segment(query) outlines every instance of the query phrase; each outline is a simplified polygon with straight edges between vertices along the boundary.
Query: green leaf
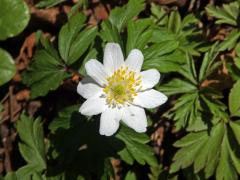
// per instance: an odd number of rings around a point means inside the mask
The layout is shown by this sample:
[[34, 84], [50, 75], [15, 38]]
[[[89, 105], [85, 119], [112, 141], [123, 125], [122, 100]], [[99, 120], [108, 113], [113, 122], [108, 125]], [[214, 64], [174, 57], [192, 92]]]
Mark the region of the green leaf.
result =
[[230, 62], [227, 62], [226, 65], [228, 71], [230, 76], [234, 81], [238, 81], [240, 78], [240, 65], [239, 61], [240, 63], [240, 58], [238, 57], [236, 57], [232, 60], [234, 60], [234, 63]]
[[162, 43], [168, 41], [177, 41], [177, 38], [175, 34], [171, 32], [168, 31], [167, 28], [163, 27], [159, 27], [157, 28], [153, 28], [153, 33], [152, 38], [150, 42], [157, 43]]
[[[178, 150], [173, 159], [174, 161], [175, 162], [171, 165], [170, 172], [171, 173], [177, 172], [181, 167], [183, 169], [189, 167], [194, 161], [197, 155], [201, 149], [205, 144], [205, 142], [203, 141], [198, 141], [198, 145], [192, 146], [188, 146], [179, 150]], [[205, 136], [204, 141], [206, 138]], [[187, 152], [189, 153], [186, 153]]]
[[179, 32], [181, 28], [181, 19], [180, 15], [178, 11], [172, 11], [170, 14], [168, 22], [168, 30], [176, 34], [179, 33]]
[[10, 37], [16, 36], [17, 35], [23, 31], [27, 25], [30, 19], [30, 13], [27, 4], [22, 0], [10, 0], [12, 1], [6, 0], [0, 0], [1, 7], [0, 8], [0, 40], [4, 40]]
[[130, 0], [127, 4], [122, 7], [118, 7], [112, 10], [110, 13], [109, 19], [112, 24], [116, 27], [120, 33], [121, 31], [125, 26], [128, 22], [128, 21], [132, 20], [133, 17], [138, 15], [144, 8], [145, 7], [144, 0]]
[[71, 46], [71, 45], [76, 38], [76, 37], [81, 29], [83, 28], [86, 18], [83, 14], [79, 13], [74, 16], [72, 16], [64, 26], [63, 25], [59, 33], [59, 35], [58, 48], [61, 56], [65, 62], [68, 62], [69, 53]]
[[239, 121], [236, 122], [230, 121], [230, 125], [235, 136], [238, 143], [240, 144], [240, 126]]
[[129, 54], [130, 51], [135, 48], [142, 50], [143, 50], [151, 38], [153, 33], [153, 32], [151, 28], [152, 21], [149, 19], [143, 19], [135, 21], [130, 21], [128, 24], [127, 28], [128, 32], [127, 45], [126, 50], [126, 54]]
[[12, 79], [12, 78], [15, 74], [16, 72], [16, 68], [13, 60], [10, 54], [6, 51], [0, 48], [0, 86]]
[[[218, 122], [218, 121], [226, 116], [225, 113], [225, 109], [226, 109], [225, 105], [218, 100], [221, 97], [216, 97], [216, 93], [212, 95], [210, 89], [206, 89], [205, 91], [200, 91], [199, 93], [197, 89], [194, 90], [196, 91], [189, 92], [185, 94], [184, 94], [180, 97], [174, 102], [174, 106], [168, 111], [165, 114], [165, 116], [176, 121], [175, 123], [176, 127], [176, 131], [182, 128], [186, 128], [187, 131], [199, 131], [207, 129]], [[208, 118], [204, 117], [207, 116]]]
[[121, 44], [121, 38], [116, 27], [114, 25], [113, 26], [109, 20], [106, 20], [101, 23], [101, 28], [102, 30], [100, 32], [101, 38], [106, 42], [113, 42]]
[[21, 141], [19, 144], [19, 149], [23, 157], [28, 164], [19, 170], [18, 173], [30, 174], [34, 172], [34, 171], [39, 172], [41, 172], [46, 169], [45, 148], [44, 141], [43, 128], [40, 119], [38, 119], [34, 120], [30, 118], [23, 114], [22, 114], [19, 121], [17, 123], [17, 130], [20, 137]]
[[190, 82], [179, 79], [175, 79], [177, 78], [173, 79], [167, 83], [162, 85], [158, 88], [158, 90], [164, 92], [164, 94], [169, 95], [179, 94], [184, 93], [189, 93], [193, 92], [197, 90], [197, 87], [191, 83]]
[[66, 108], [62, 111], [60, 111], [57, 118], [56, 118], [50, 123], [48, 128], [52, 131], [50, 132], [54, 132], [61, 128], [62, 129], [69, 129], [71, 126], [71, 122], [70, 120], [71, 114], [79, 109], [80, 105], [74, 105], [76, 106], [71, 106]]
[[214, 61], [218, 54], [217, 48], [217, 44], [216, 44], [214, 45], [213, 45], [209, 51], [204, 54], [204, 57], [200, 68], [199, 75], [199, 82], [201, 82], [205, 80], [220, 64], [219, 63], [215, 63]]
[[194, 14], [190, 14], [186, 15], [183, 19], [181, 24], [181, 28], [184, 30], [192, 26], [196, 26], [199, 21], [195, 16]]
[[49, 8], [57, 5], [63, 2], [66, 2], [68, 0], [42, 0], [36, 4], [36, 7], [39, 8]]
[[18, 180], [17, 176], [15, 172], [8, 172], [4, 179], [7, 180]]
[[190, 54], [186, 53], [185, 56], [186, 56], [185, 60], [186, 58], [186, 63], [179, 68], [178, 71], [178, 72], [188, 80], [194, 84], [197, 85], [197, 76], [196, 72], [195, 63], [192, 56]]
[[238, 24], [237, 21], [239, 10], [239, 4], [237, 2], [233, 2], [231, 3], [222, 5], [224, 6], [222, 7], [215, 6], [213, 5], [209, 5], [205, 8], [208, 14], [211, 16], [215, 17], [217, 20], [216, 19], [216, 24], [222, 24], [222, 23], [231, 25], [236, 26]]
[[208, 92], [201, 94], [200, 97], [201, 103], [203, 108], [206, 108], [207, 107], [210, 112], [217, 117], [219, 117], [223, 119], [224, 119], [225, 115], [225, 112], [226, 108], [225, 104], [218, 100], [218, 98], [216, 98]]
[[239, 70], [240, 68], [240, 43], [238, 43], [235, 48], [235, 49], [237, 56], [233, 59], [234, 61], [234, 63]]
[[223, 136], [223, 141], [221, 145], [221, 149], [220, 158], [216, 171], [216, 179], [221, 180], [226, 180], [224, 179], [231, 180], [237, 180], [238, 178], [238, 176], [236, 172], [232, 163], [228, 163], [232, 161], [231, 160], [230, 154], [228, 149], [229, 145], [227, 134], [225, 134], [224, 138]]
[[232, 50], [230, 49], [233, 49], [235, 47], [238, 40], [240, 36], [240, 31], [236, 30], [232, 30], [229, 35], [225, 38], [223, 42], [219, 44], [220, 49], [219, 47], [218, 51]]
[[71, 64], [77, 60], [85, 53], [87, 49], [93, 41], [95, 38], [97, 34], [97, 28], [95, 27], [91, 27], [93, 28], [88, 28], [84, 30], [80, 33], [79, 34], [71, 45], [70, 52], [69, 50], [68, 64]]
[[181, 68], [186, 62], [186, 57], [184, 53], [180, 51], [176, 50], [174, 52], [163, 55], [159, 57], [154, 57], [149, 59], [145, 59], [143, 63], [143, 69], [149, 69], [153, 68], [157, 69], [161, 72], [163, 73], [170, 72], [178, 72]]
[[[190, 125], [195, 123], [195, 121], [202, 121], [199, 118], [201, 115], [199, 111], [200, 107], [199, 98], [199, 96], [197, 92], [192, 92], [194, 93], [189, 93], [185, 94], [179, 98], [178, 99], [175, 103], [173, 108], [168, 111], [170, 112], [167, 112], [167, 116], [175, 121], [176, 129], [178, 130], [182, 128]], [[198, 128], [202, 129], [201, 125], [200, 127], [199, 125]], [[198, 130], [200, 129], [195, 129]]]
[[54, 55], [53, 51], [52, 53], [48, 52], [50, 50], [40, 49], [42, 50], [37, 50], [33, 58], [33, 62], [24, 74], [23, 77], [23, 82], [31, 88], [31, 98], [35, 98], [39, 96], [43, 96], [47, 94], [50, 91], [57, 89], [65, 78], [69, 75], [66, 73], [64, 65], [62, 63], [59, 58], [52, 56]]
[[168, 20], [168, 18], [167, 13], [163, 7], [158, 5], [154, 3], [151, 3], [151, 19], [153, 19], [154, 23], [158, 24], [159, 25], [166, 25], [166, 24]]
[[179, 44], [177, 43], [179, 42], [173, 41], [167, 41], [165, 42], [160, 43], [156, 44], [155, 44], [145, 49], [144, 49], [143, 53], [145, 58], [145, 61], [151, 61], [151, 59], [164, 55], [173, 51], [177, 48]]
[[59, 41], [58, 46], [60, 54], [62, 58], [68, 65], [72, 64], [79, 59], [88, 48], [96, 36], [97, 32], [97, 28], [95, 27], [89, 28], [85, 28], [83, 29], [86, 18], [85, 16], [79, 13], [79, 14], [72, 16], [69, 20], [61, 29], [59, 35]]
[[181, 147], [181, 149], [177, 151], [173, 159], [174, 161], [170, 169], [171, 173], [178, 171], [181, 167], [183, 169], [190, 166], [190, 165], [194, 165], [194, 173], [197, 173], [201, 171], [205, 173], [205, 178], [207, 179], [215, 173], [216, 179], [221, 179], [219, 180], [228, 179], [237, 180], [237, 171], [239, 168], [240, 159], [236, 156], [240, 149], [232, 149], [235, 148], [231, 145], [236, 145], [235, 138], [234, 136], [229, 137], [230, 127], [226, 125], [222, 122], [220, 122], [211, 129], [200, 132], [191, 133], [179, 140], [174, 144], [177, 147]]
[[229, 109], [232, 116], [236, 116], [240, 117], [240, 90], [239, 92], [240, 88], [240, 80], [236, 82], [230, 92], [229, 97]]
[[[180, 57], [181, 58], [181, 53], [179, 57], [179, 53], [177, 51], [177, 54], [169, 54], [172, 52], [178, 47], [178, 42], [174, 41], [165, 41], [167, 42], [163, 42], [155, 44], [143, 50], [144, 58], [143, 69], [147, 69], [154, 68], [158, 69], [161, 72], [168, 72], [172, 70], [177, 72], [179, 65], [181, 62]], [[173, 57], [172, 59], [171, 56], [174, 56], [180, 61], [176, 62], [176, 61]]]
[[128, 171], [128, 172], [125, 178], [123, 179], [126, 180], [137, 180], [136, 174], [134, 172]]
[[[137, 133], [131, 129], [124, 126], [121, 126], [120, 130], [119, 131], [116, 136], [116, 137], [124, 142], [127, 150], [124, 149], [124, 153], [129, 153], [127, 156], [132, 156], [137, 162], [143, 165], [146, 163], [147, 163], [152, 166], [156, 166], [157, 164], [156, 158], [155, 158], [153, 150], [148, 146], [143, 143], [145, 143], [149, 141], [149, 138], [144, 134]], [[121, 157], [124, 155], [122, 151], [119, 152], [119, 153]]]

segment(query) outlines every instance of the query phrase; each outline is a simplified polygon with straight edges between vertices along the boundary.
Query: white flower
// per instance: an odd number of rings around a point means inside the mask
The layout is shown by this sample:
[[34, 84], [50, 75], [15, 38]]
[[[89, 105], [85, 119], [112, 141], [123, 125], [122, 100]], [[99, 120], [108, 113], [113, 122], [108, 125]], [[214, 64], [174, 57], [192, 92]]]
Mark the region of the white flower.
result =
[[141, 51], [137, 49], [132, 49], [125, 61], [120, 47], [117, 43], [108, 43], [105, 48], [104, 55], [103, 64], [94, 59], [89, 60], [84, 66], [89, 77], [84, 78], [78, 85], [77, 90], [80, 95], [87, 99], [80, 108], [80, 113], [87, 116], [97, 115], [101, 113], [100, 124], [100, 129], [99, 131], [101, 135], [111, 136], [116, 132], [119, 127], [120, 119], [128, 126], [139, 132], [145, 132], [147, 127], [147, 120], [144, 108], [154, 108], [161, 105], [167, 101], [167, 97], [162, 93], [152, 89], [159, 81], [160, 77], [160, 73], [156, 70], [152, 69], [140, 72], [144, 57]]

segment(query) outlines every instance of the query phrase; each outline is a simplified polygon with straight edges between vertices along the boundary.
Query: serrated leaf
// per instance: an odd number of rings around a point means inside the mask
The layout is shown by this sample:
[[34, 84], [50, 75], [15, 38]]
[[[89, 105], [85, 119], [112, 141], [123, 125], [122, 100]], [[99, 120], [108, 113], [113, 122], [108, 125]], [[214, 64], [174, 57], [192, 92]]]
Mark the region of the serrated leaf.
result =
[[145, 59], [145, 61], [149, 61], [154, 58], [158, 57], [171, 52], [175, 50], [178, 46], [179, 45], [178, 42], [174, 41], [167, 41], [160, 43], [152, 45], [152, 46], [146, 49], [145, 48], [143, 52]]
[[[201, 132], [191, 133], [187, 135], [183, 138], [176, 142], [177, 147], [181, 147], [181, 149], [175, 154], [174, 158], [175, 162], [171, 166], [171, 172], [176, 172], [181, 168], [185, 168], [193, 164], [194, 164], [194, 172], [197, 173], [202, 170], [205, 174], [205, 178], [209, 178], [211, 176], [215, 173], [216, 179], [230, 179], [237, 180], [237, 171], [239, 168], [240, 159], [234, 154], [238, 152], [236, 152], [230, 144], [231, 143], [237, 145], [233, 142], [235, 137], [229, 137], [228, 135], [230, 128], [226, 126], [222, 121], [212, 128], [210, 132], [207, 130]], [[191, 159], [188, 157], [193, 157], [195, 158]], [[183, 154], [190, 154], [186, 155]], [[187, 142], [190, 141], [190, 143]]]
[[34, 55], [32, 64], [30, 66], [24, 74], [23, 77], [23, 82], [31, 88], [31, 98], [35, 98], [39, 96], [43, 96], [47, 94], [50, 91], [57, 89], [60, 85], [61, 83], [68, 75], [65, 70], [65, 68], [61, 61], [55, 57], [54, 57], [46, 50], [40, 49], [42, 50], [37, 50], [35, 54]]
[[12, 78], [15, 74], [16, 73], [16, 69], [15, 64], [10, 54], [6, 51], [0, 48], [0, 86], [12, 79]]
[[27, 25], [30, 19], [30, 13], [27, 5], [24, 1], [20, 0], [11, 0], [13, 1], [5, 0], [0, 0], [1, 7], [0, 10], [0, 40], [4, 40], [10, 37], [16, 36], [17, 35], [23, 31]]
[[68, 65], [72, 64], [79, 59], [88, 48], [94, 39], [97, 33], [97, 28], [94, 27], [90, 28], [83, 28], [86, 17], [79, 13], [78, 14], [71, 17], [70, 18], [68, 22], [61, 28], [59, 35], [59, 41], [58, 46], [60, 54], [62, 58]]
[[113, 42], [121, 44], [121, 38], [116, 27], [111, 24], [109, 20], [106, 20], [101, 23], [101, 29], [100, 34], [103, 40], [105, 40], [107, 42]]
[[34, 171], [38, 172], [42, 172], [45, 168], [46, 170], [45, 149], [44, 141], [43, 128], [40, 119], [38, 119], [34, 120], [30, 118], [23, 114], [22, 114], [19, 121], [17, 123], [17, 128], [21, 141], [21, 143], [19, 143], [19, 149], [23, 157], [28, 164], [18, 171], [18, 173], [22, 173], [26, 175], [33, 173]]
[[233, 166], [232, 163], [228, 163], [232, 160], [231, 159], [228, 148], [228, 138], [226, 133], [225, 132], [221, 146], [221, 150], [219, 162], [216, 171], [216, 179], [221, 180], [236, 180], [238, 179], [238, 175], [237, 175], [236, 171]]
[[182, 128], [188, 126], [193, 123], [195, 123], [193, 122], [200, 119], [196, 118], [201, 115], [199, 111], [198, 94], [194, 92], [195, 93], [191, 93], [185, 94], [179, 98], [178, 99], [175, 103], [174, 107], [168, 112], [173, 120], [177, 122], [175, 123], [177, 131], [178, 130]]
[[225, 38], [223, 42], [219, 44], [219, 48], [218, 51], [222, 51], [229, 50], [233, 49], [235, 47], [238, 40], [240, 36], [240, 31], [236, 30], [232, 30], [229, 35]]
[[[197, 89], [195, 91], [189, 92], [185, 94], [184, 94], [176, 100], [174, 105], [172, 109], [165, 113], [165, 116], [175, 121], [176, 129], [178, 130], [185, 127], [188, 131], [200, 131], [208, 128], [217, 123], [221, 118], [225, 118], [225, 116], [226, 116], [224, 112], [226, 108], [225, 105], [218, 100], [220, 98], [213, 95], [212, 95], [210, 90], [206, 90], [206, 92], [200, 92], [199, 93]], [[207, 118], [203, 117], [205, 116], [209, 117]], [[214, 116], [209, 116], [212, 114]]]
[[178, 11], [172, 11], [170, 14], [168, 21], [168, 30], [176, 34], [180, 31], [181, 27], [181, 19], [180, 15]]
[[150, 19], [143, 19], [135, 21], [130, 21], [128, 24], [128, 34], [127, 41], [126, 54], [129, 54], [130, 51], [135, 48], [142, 50], [143, 50], [151, 38], [153, 32], [151, 28], [150, 29], [152, 22]]
[[180, 67], [180, 69], [178, 71], [179, 73], [192, 83], [196, 85], [197, 85], [197, 77], [195, 65], [193, 58], [189, 53], [186, 53], [185, 55], [186, 63]]
[[195, 16], [194, 14], [189, 14], [185, 16], [182, 21], [181, 26], [181, 27], [183, 30], [188, 28], [193, 25], [196, 25], [199, 21]]
[[192, 133], [191, 133], [186, 136], [185, 136], [176, 142], [174, 144], [175, 147], [183, 147], [191, 145], [195, 143], [196, 143], [203, 138], [203, 139], [206, 138], [207, 134], [203, 131], [202, 132]]
[[177, 38], [175, 34], [171, 32], [168, 31], [167, 28], [163, 27], [154, 27], [153, 30], [152, 38], [151, 38], [150, 42], [156, 43], [160, 43], [170, 41], [177, 41]]
[[156, 158], [154, 157], [154, 153], [152, 149], [148, 146], [143, 143], [149, 140], [147, 136], [148, 135], [137, 133], [130, 129], [124, 126], [122, 126], [116, 136], [119, 139], [123, 141], [126, 145], [127, 150], [135, 160], [139, 163], [143, 165], [146, 163], [147, 163], [152, 166], [156, 166], [157, 164]]
[[67, 63], [68, 59], [69, 53], [71, 46], [72, 43], [75, 39], [81, 29], [82, 28], [83, 28], [86, 18], [83, 14], [79, 13], [74, 16], [72, 16], [64, 26], [63, 25], [59, 33], [59, 35], [58, 48], [61, 56]]
[[153, 19], [155, 23], [157, 23], [159, 25], [165, 25], [167, 23], [168, 19], [167, 13], [163, 7], [155, 4], [156, 3], [151, 3], [151, 15], [152, 13], [151, 19]]
[[218, 98], [215, 98], [206, 92], [202, 95], [200, 95], [201, 99], [202, 106], [203, 108], [207, 108], [209, 112], [210, 112], [217, 117], [223, 118], [225, 117], [224, 113], [226, 108], [225, 104], [218, 100]]
[[209, 5], [205, 8], [208, 14], [211, 16], [215, 17], [217, 19], [216, 22], [217, 24], [221, 24], [223, 23], [232, 25], [236, 26], [237, 25], [238, 11], [234, 10], [237, 8], [237, 9], [239, 8], [239, 4], [237, 2], [233, 2], [233, 3], [226, 4], [222, 7], [215, 6], [213, 5]]
[[134, 158], [128, 150], [129, 149], [125, 148], [124, 149], [118, 152], [118, 154], [121, 158], [121, 159], [127, 163], [128, 164], [132, 165], [134, 162]]
[[[184, 148], [179, 150], [175, 155], [173, 159], [174, 161], [175, 162], [171, 165], [170, 172], [171, 173], [177, 172], [181, 167], [183, 169], [188, 167], [194, 162], [194, 158], [196, 157], [198, 153], [204, 145], [205, 142], [204, 141], [200, 141], [199, 143], [198, 141], [198, 146], [188, 146]], [[187, 152], [189, 153], [186, 153]]]
[[[215, 62], [214, 61], [218, 54], [217, 48], [217, 44], [216, 44], [212, 46], [210, 50], [205, 53], [204, 56], [200, 69], [199, 76], [199, 81], [201, 82], [207, 78], [216, 68]], [[217, 64], [217, 68], [219, 65], [220, 64]]]
[[71, 64], [80, 58], [83, 54], [88, 48], [91, 43], [92, 43], [95, 38], [97, 34], [97, 28], [95, 27], [90, 27], [92, 28], [88, 28], [79, 33], [78, 35], [71, 45], [70, 52], [69, 50], [68, 64]]
[[229, 109], [232, 116], [236, 116], [240, 117], [240, 90], [239, 92], [240, 86], [240, 80], [236, 82], [230, 92], [229, 97]]
[[[143, 69], [147, 69], [154, 68], [158, 69], [160, 72], [164, 72], [177, 71], [182, 61], [181, 59], [180, 61], [181, 56], [181, 52], [179, 55], [178, 51], [176, 54], [170, 53], [173, 52], [178, 46], [178, 42], [174, 41], [165, 41], [167, 42], [163, 42], [155, 44], [143, 50], [144, 58]], [[175, 56], [175, 58], [172, 58], [172, 56]], [[175, 61], [180, 60], [177, 62]], [[180, 54], [180, 58], [179, 56]]]
[[164, 94], [169, 95], [179, 94], [184, 93], [190, 93], [197, 90], [197, 87], [191, 83], [187, 81], [175, 78], [173, 79], [167, 83], [166, 84], [162, 84], [158, 89], [160, 91], [164, 92]]
[[116, 27], [120, 33], [123, 27], [124, 29], [124, 27], [128, 22], [130, 20], [135, 16], [137, 16], [144, 8], [145, 7], [144, 0], [130, 0], [127, 4], [122, 7], [118, 7], [112, 10], [109, 17], [110, 22]]

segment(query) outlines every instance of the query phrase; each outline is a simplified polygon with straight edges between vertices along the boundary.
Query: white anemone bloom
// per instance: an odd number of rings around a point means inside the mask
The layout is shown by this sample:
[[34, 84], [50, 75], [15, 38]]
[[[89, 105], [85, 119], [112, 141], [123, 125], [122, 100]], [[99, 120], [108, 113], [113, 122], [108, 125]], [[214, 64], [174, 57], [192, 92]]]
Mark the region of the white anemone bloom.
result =
[[101, 114], [99, 131], [101, 135], [111, 136], [118, 130], [119, 126], [120, 120], [137, 132], [145, 132], [147, 127], [147, 120], [144, 108], [154, 108], [161, 105], [167, 101], [167, 97], [162, 93], [152, 89], [159, 81], [160, 77], [160, 73], [156, 70], [152, 69], [140, 72], [144, 58], [142, 52], [137, 49], [132, 49], [125, 61], [124, 60], [123, 54], [119, 45], [115, 43], [108, 43], [105, 48], [104, 55], [103, 64], [94, 59], [89, 60], [85, 65], [86, 72], [89, 77], [84, 78], [78, 85], [77, 92], [82, 96], [87, 99], [80, 108], [80, 113], [87, 116]]

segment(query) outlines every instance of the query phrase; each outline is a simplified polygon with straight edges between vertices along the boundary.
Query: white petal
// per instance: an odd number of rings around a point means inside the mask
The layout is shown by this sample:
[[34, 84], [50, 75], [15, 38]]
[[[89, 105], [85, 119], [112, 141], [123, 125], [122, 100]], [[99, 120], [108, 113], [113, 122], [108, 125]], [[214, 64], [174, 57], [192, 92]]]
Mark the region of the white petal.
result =
[[101, 115], [100, 123], [100, 127], [99, 132], [101, 135], [111, 136], [112, 135], [118, 130], [119, 126], [119, 122], [118, 115], [115, 110], [116, 109], [107, 108]]
[[137, 49], [133, 49], [129, 54], [125, 62], [126, 66], [130, 69], [129, 70], [136, 72], [140, 72], [143, 62], [144, 57], [143, 56], [142, 52], [141, 51]]
[[124, 59], [122, 51], [120, 45], [116, 43], [108, 43], [105, 48], [104, 53], [104, 58], [103, 62], [105, 69], [111, 73], [112, 73], [119, 68], [124, 64]]
[[81, 114], [88, 116], [96, 115], [102, 113], [107, 107], [105, 98], [100, 97], [100, 94], [98, 94], [88, 99], [84, 102], [80, 108], [80, 110], [79, 110]]
[[125, 124], [133, 129], [137, 132], [146, 132], [147, 124], [147, 120], [146, 116], [145, 111], [143, 108], [132, 105], [131, 105], [127, 107], [123, 110], [122, 120]]
[[145, 108], [154, 108], [163, 104], [168, 100], [167, 96], [160, 92], [153, 89], [152, 89], [150, 90], [149, 90], [137, 93], [137, 95], [134, 100], [133, 103], [133, 104], [138, 105]]
[[88, 75], [91, 77], [98, 83], [102, 86], [105, 84], [107, 84], [107, 80], [106, 79], [108, 75], [107, 74], [102, 64], [98, 61], [94, 59], [89, 60], [85, 65], [85, 68]]
[[94, 96], [95, 95], [101, 92], [102, 92], [102, 88], [95, 83], [94, 82], [90, 77], [87, 77], [85, 78], [81, 81], [79, 83], [77, 87], [77, 92], [86, 99], [87, 99]]
[[141, 90], [144, 90], [152, 88], [159, 82], [160, 78], [160, 73], [155, 69], [149, 69], [151, 70], [143, 71], [139, 74], [142, 76], [142, 81], [141, 86], [142, 86]]

